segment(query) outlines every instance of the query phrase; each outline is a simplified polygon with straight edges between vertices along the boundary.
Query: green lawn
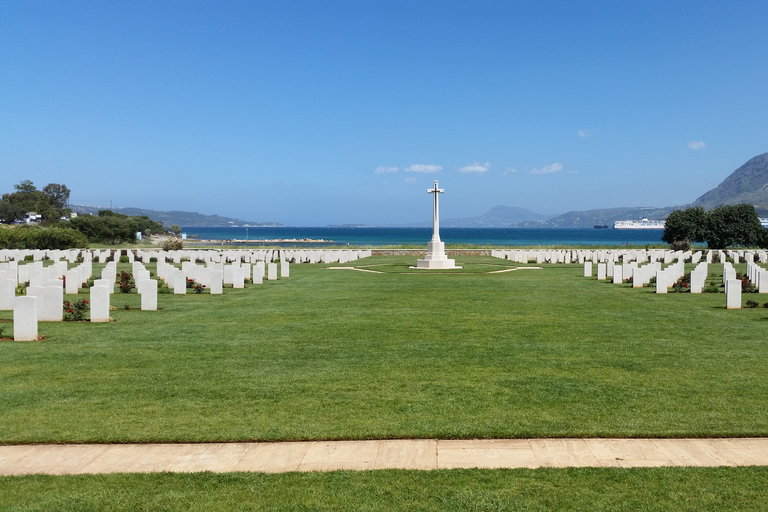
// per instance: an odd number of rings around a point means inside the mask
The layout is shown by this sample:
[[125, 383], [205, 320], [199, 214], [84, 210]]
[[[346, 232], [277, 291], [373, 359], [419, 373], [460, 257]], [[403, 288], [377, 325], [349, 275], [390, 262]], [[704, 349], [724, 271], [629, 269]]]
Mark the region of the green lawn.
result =
[[387, 271], [381, 274], [326, 269], [324, 265], [292, 265], [290, 278], [237, 290], [227, 289], [224, 295], [159, 295], [160, 312], [123, 311], [123, 304], [139, 308], [139, 295], [113, 295], [115, 323], [41, 323], [40, 332], [48, 337], [40, 343], [0, 343], [0, 442], [118, 442], [410, 438], [464, 438], [614, 436], [751, 436], [768, 434], [768, 392], [767, 309], [725, 311], [723, 294], [655, 294], [648, 290], [585, 279], [579, 265], [545, 265], [543, 269], [490, 274], [476, 270], [503, 268], [504, 260], [480, 257], [458, 259], [467, 269], [433, 274], [408, 270], [412, 258], [378, 257], [357, 262]]
[[61, 477], [41, 476], [0, 478], [0, 505], [5, 510], [217, 511], [246, 510], [515, 510], [612, 510], [641, 511], [764, 510], [768, 494], [768, 468], [645, 468], [639, 469], [450, 470], [425, 472], [393, 470], [366, 472], [294, 473], [273, 475], [236, 473], [86, 475]]
[[[353, 264], [383, 273], [328, 270], [326, 265], [291, 265], [291, 277], [240, 290], [226, 289], [224, 295], [159, 295], [160, 312], [139, 312], [139, 295], [113, 295], [113, 323], [41, 323], [42, 343], [0, 342], [0, 443], [57, 442], [146, 442], [404, 438], [611, 437], [768, 436], [768, 309], [725, 310], [725, 295], [655, 294], [650, 291], [583, 278], [581, 265], [541, 265], [544, 269], [488, 273], [518, 265], [491, 257], [456, 257], [463, 270], [435, 273], [410, 270], [414, 257], [371, 257]], [[300, 486], [295, 507], [353, 508], [364, 495], [359, 508], [384, 508], [389, 499], [401, 508], [559, 508], [642, 509], [761, 508], [767, 470], [755, 469], [705, 469], [386, 472], [297, 475], [136, 475], [0, 478], [0, 503], [43, 509], [111, 508], [136, 509], [246, 508], [253, 499], [264, 500], [264, 508], [281, 507], [281, 496]], [[11, 312], [0, 312], [0, 319], [11, 319]], [[762, 305], [768, 298], [754, 295]]]

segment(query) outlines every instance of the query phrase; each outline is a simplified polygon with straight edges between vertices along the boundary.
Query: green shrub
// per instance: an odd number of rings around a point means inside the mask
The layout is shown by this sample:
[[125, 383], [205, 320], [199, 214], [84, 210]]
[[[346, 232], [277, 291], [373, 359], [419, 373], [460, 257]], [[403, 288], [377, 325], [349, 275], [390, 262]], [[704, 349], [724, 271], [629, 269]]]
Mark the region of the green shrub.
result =
[[119, 287], [121, 293], [131, 293], [131, 290], [135, 288], [135, 283], [131, 272], [121, 271], [119, 277]]
[[89, 310], [89, 304], [88, 300], [81, 300], [73, 302], [65, 301], [63, 307], [64, 312], [63, 317], [63, 321], [81, 321], [85, 320], [85, 312]]
[[9, 249], [25, 249], [32, 250], [81, 248], [87, 247], [87, 238], [82, 234], [75, 230], [67, 228], [51, 227], [29, 226], [21, 226], [17, 227], [0, 229], [0, 248]]

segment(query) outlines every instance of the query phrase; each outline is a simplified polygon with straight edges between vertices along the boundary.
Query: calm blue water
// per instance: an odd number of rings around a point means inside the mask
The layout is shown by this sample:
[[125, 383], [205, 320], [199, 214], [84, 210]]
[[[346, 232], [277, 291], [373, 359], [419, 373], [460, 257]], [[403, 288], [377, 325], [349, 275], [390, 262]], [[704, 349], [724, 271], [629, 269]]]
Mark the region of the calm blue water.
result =
[[[441, 240], [447, 244], [462, 244], [508, 246], [551, 245], [641, 245], [661, 243], [662, 230], [573, 229], [497, 228], [441, 228], [440, 233]], [[228, 228], [185, 227], [182, 231], [188, 235], [196, 235], [200, 239], [226, 240], [233, 239], [255, 241], [269, 239], [302, 239], [306, 238], [332, 240], [334, 245], [359, 245], [370, 246], [393, 245], [425, 245], [431, 238], [432, 228], [365, 228], [331, 227]], [[314, 244], [300, 244], [308, 247]]]

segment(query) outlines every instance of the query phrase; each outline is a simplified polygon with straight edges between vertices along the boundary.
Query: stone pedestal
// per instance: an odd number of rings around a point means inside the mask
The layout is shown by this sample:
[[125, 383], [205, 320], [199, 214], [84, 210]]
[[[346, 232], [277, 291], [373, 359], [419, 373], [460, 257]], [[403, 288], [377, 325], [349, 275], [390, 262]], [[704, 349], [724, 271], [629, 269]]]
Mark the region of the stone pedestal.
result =
[[440, 241], [430, 241], [428, 244], [428, 250], [424, 259], [418, 259], [416, 268], [427, 269], [443, 269], [462, 268], [455, 266], [455, 261], [446, 257], [444, 250], [444, 242]]

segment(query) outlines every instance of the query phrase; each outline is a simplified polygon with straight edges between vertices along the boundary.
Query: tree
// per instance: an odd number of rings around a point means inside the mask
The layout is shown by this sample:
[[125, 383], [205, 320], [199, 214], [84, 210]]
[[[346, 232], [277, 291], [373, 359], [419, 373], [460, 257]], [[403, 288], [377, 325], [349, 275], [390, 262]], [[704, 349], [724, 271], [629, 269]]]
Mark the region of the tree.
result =
[[732, 245], [747, 246], [754, 246], [760, 244], [764, 239], [764, 232], [754, 206], [745, 204], [721, 206], [708, 211], [706, 222], [707, 242], [709, 248], [723, 249]]
[[50, 183], [43, 188], [43, 192], [48, 196], [49, 203], [55, 208], [59, 210], [63, 209], [67, 205], [70, 195], [70, 191], [66, 185]]
[[26, 210], [10, 202], [9, 200], [4, 199], [0, 201], [0, 223], [9, 224], [22, 220], [27, 212]]
[[37, 190], [32, 181], [28, 180], [24, 180], [13, 187], [18, 191], [22, 193], [33, 192], [37, 191]]
[[707, 212], [701, 207], [696, 207], [683, 210], [675, 210], [668, 215], [665, 222], [665, 228], [661, 240], [669, 244], [679, 242], [703, 242], [707, 239], [706, 226]]
[[[2, 200], [7, 201], [19, 208], [23, 209], [24, 213], [33, 212], [42, 215], [43, 219], [47, 221], [56, 220], [59, 216], [58, 211], [49, 203], [47, 195], [41, 191], [35, 190], [29, 191], [21, 191], [10, 194], [4, 194]], [[20, 188], [17, 184], [16, 189]]]
[[181, 227], [180, 227], [176, 224], [172, 224], [169, 229], [170, 232], [176, 237], [180, 236], [181, 232]]
[[746, 246], [768, 245], [768, 234], [761, 225], [754, 206], [746, 204], [721, 206], [706, 212], [702, 207], [689, 208], [684, 210], [677, 210], [669, 214], [666, 220], [662, 240], [671, 245], [683, 242], [707, 242], [709, 248], [720, 249], [735, 245]]

